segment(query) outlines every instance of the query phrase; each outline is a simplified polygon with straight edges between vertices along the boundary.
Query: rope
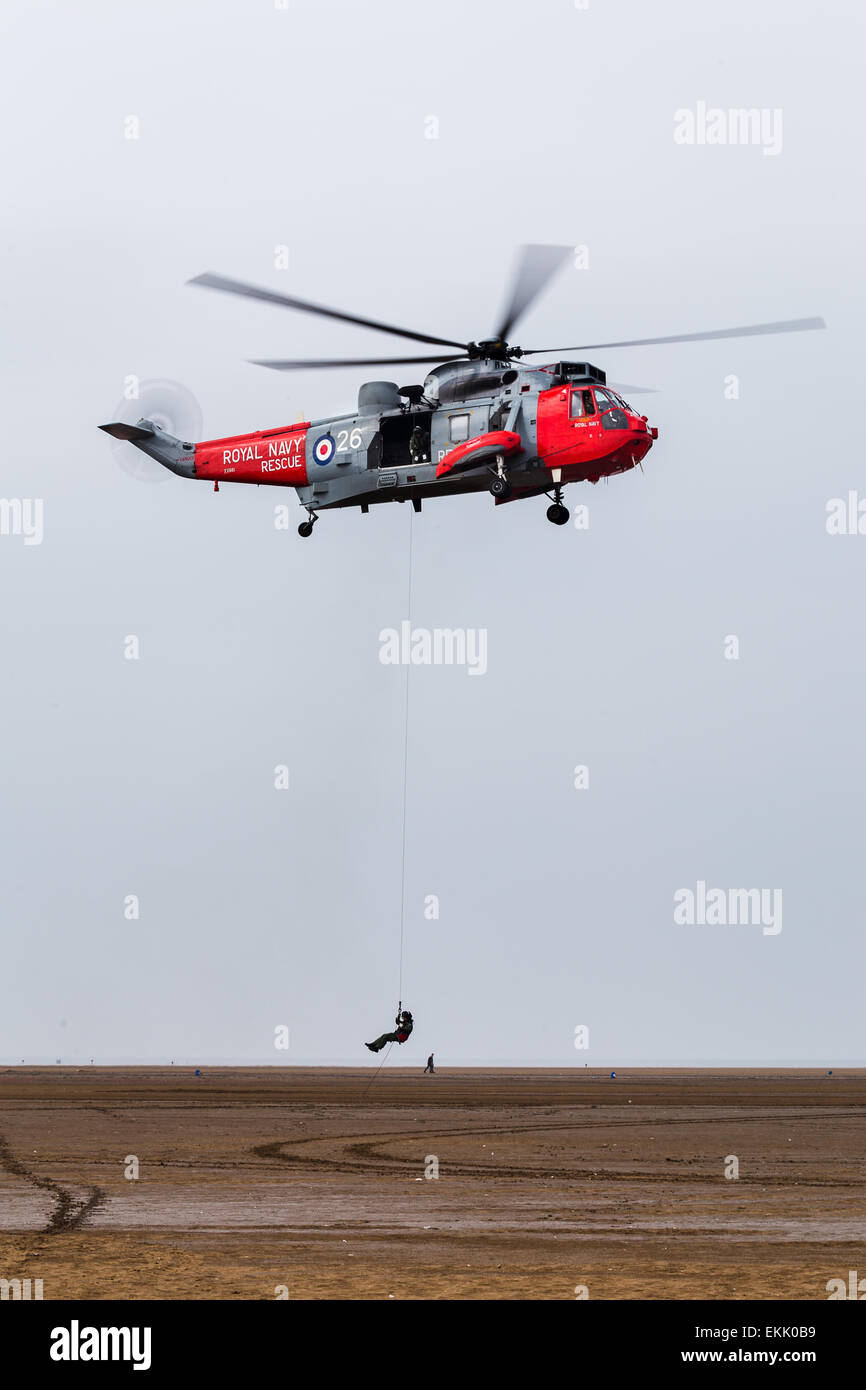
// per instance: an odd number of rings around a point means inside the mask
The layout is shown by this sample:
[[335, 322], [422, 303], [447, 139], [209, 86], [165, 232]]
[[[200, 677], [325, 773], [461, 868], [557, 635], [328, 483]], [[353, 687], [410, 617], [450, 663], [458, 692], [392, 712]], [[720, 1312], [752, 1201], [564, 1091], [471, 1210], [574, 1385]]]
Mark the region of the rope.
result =
[[[400, 928], [398, 993], [398, 1011], [402, 1004], [402, 989], [405, 913], [406, 857], [407, 789], [409, 711], [409, 679], [411, 667], [411, 662], [406, 667], [404, 719], [402, 802]], [[414, 508], [410, 514], [408, 565], [408, 587], [407, 602], [408, 618], [411, 632], [413, 562], [413, 530]], [[388, 1045], [381, 1063], [376, 1069], [362, 1095], [362, 1099], [365, 1098], [386, 1062], [393, 1046], [393, 1042]]]
[[364, 1099], [372, 1086], [382, 1068], [387, 1060], [390, 1051], [394, 1044], [393, 1042], [389, 1044], [382, 1061], [376, 1069], [361, 1097], [362, 1101]]
[[[405, 912], [406, 864], [406, 843], [409, 711], [410, 680], [411, 662], [406, 667], [404, 722], [403, 775], [402, 798], [402, 832], [399, 967], [398, 984], [398, 999], [402, 1001]], [[408, 581], [407, 614], [410, 627], [410, 641], [411, 635], [413, 561], [413, 532], [414, 508], [410, 514], [408, 566]]]

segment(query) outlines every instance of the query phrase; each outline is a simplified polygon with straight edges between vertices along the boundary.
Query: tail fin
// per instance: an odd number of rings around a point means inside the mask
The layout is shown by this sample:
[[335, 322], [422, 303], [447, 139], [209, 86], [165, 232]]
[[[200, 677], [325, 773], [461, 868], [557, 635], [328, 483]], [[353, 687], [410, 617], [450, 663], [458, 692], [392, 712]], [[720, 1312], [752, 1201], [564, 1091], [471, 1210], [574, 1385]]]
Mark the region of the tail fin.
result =
[[177, 475], [190, 478], [195, 477], [195, 445], [183, 441], [166, 432], [157, 424], [147, 419], [141, 419], [135, 424], [112, 422], [98, 427], [117, 439], [129, 442], [153, 459]]
[[153, 437], [154, 431], [152, 426], [143, 427], [122, 422], [114, 422], [98, 426], [99, 428], [115, 438], [121, 440], [136, 443]]

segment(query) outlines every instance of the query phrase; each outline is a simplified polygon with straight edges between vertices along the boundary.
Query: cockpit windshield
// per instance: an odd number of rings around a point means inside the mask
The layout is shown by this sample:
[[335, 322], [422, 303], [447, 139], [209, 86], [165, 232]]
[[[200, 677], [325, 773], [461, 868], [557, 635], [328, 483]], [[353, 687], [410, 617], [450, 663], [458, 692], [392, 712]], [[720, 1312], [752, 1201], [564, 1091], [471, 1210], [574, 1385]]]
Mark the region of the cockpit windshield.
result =
[[624, 429], [628, 427], [627, 415], [630, 409], [622, 399], [614, 392], [608, 389], [595, 387], [595, 395], [598, 409], [601, 419], [602, 427], [606, 429]]
[[606, 428], [627, 428], [627, 420], [623, 417], [635, 413], [630, 405], [617, 393], [610, 388], [596, 386], [592, 389], [585, 387], [573, 387], [571, 393], [569, 413], [572, 419], [593, 416], [613, 412], [607, 421]]

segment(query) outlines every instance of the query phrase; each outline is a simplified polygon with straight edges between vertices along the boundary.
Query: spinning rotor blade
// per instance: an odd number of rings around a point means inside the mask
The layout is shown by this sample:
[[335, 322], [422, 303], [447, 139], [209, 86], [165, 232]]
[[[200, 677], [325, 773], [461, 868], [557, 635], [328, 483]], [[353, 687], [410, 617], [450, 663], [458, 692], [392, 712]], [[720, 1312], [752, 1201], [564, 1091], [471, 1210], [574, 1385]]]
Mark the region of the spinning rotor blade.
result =
[[301, 370], [306, 368], [317, 369], [387, 365], [428, 364], [440, 364], [444, 362], [464, 360], [460, 357], [450, 357], [408, 357], [348, 359], [250, 360], [252, 365], [257, 365], [281, 371]]
[[496, 334], [502, 341], [506, 341], [515, 325], [571, 252], [571, 247], [537, 244], [530, 244], [523, 247], [511, 291], [510, 300]]
[[195, 396], [180, 383], [169, 379], [149, 379], [141, 382], [136, 398], [119, 401], [112, 418], [112, 427], [105, 430], [112, 436], [111, 449], [117, 464], [130, 476], [139, 481], [163, 483], [169, 475], [162, 465], [139, 450], [132, 447], [132, 441], [143, 436], [136, 423], [143, 418], [184, 441], [201, 439], [203, 420], [201, 408]]
[[449, 346], [465, 350], [466, 344], [409, 330], [333, 309], [307, 301], [257, 287], [212, 273], [204, 273], [188, 281], [189, 284], [218, 290], [365, 327], [425, 343]]
[[547, 353], [556, 354], [562, 352], [596, 350], [651, 345], [703, 341], [822, 329], [827, 327], [822, 317], [810, 318], [751, 325], [725, 329], [641, 339], [543, 349], [525, 349], [523, 354]]

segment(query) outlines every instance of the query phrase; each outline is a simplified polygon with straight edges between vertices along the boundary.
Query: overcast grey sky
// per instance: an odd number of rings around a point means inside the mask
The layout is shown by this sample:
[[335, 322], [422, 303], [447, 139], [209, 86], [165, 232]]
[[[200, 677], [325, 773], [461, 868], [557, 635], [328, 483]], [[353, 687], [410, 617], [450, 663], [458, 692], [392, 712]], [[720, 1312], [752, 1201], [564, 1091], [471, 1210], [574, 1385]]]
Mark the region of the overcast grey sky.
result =
[[[414, 522], [414, 623], [487, 629], [488, 674], [432, 666], [411, 670], [403, 1000], [416, 1012], [417, 1031], [398, 1059], [557, 1061], [863, 1060], [863, 536], [827, 535], [827, 501], [865, 487], [858, 420], [863, 329], [862, 7], [855, 3], [735, 0], [725, 6], [574, 0], [287, 1], [37, 4], [3, 6], [3, 498], [44, 500], [43, 543], [2, 534], [3, 968], [0, 978], [0, 1056], [372, 1061], [360, 1045], [390, 1023], [397, 996], [404, 670], [379, 663], [379, 631], [406, 618], [409, 508], [324, 513], [311, 542], [298, 538], [293, 492], [132, 477], [97, 424], [114, 417], [128, 375], [181, 383], [200, 404], [205, 438], [351, 410], [363, 372], [278, 376], [245, 359], [392, 351], [380, 335], [184, 287], [206, 269], [449, 337], [480, 337], [493, 330], [518, 243], [537, 241], [587, 247], [588, 269], [567, 268], [523, 321], [520, 338], [566, 345], [824, 314], [827, 332], [593, 354], [614, 379], [657, 389], [639, 401], [661, 433], [644, 469], [565, 497], [589, 505], [589, 530], [549, 526], [542, 498], [495, 509], [486, 495], [430, 503]], [[673, 894], [702, 880], [712, 887], [782, 889], [783, 929], [675, 923]], [[781, 110], [781, 148], [676, 144], [675, 112], [700, 104]], [[275, 530], [274, 505], [292, 503], [292, 528]], [[290, 1028], [288, 1054], [272, 1045], [277, 1025]], [[140, 660], [123, 659], [126, 636], [140, 638]], [[289, 766], [289, 791], [274, 790], [276, 765]], [[574, 1050], [576, 1026], [590, 1028], [589, 1050]], [[424, 920], [426, 896], [439, 897], [439, 920]], [[589, 767], [589, 788], [574, 789], [575, 765]], [[123, 900], [135, 894], [141, 917], [126, 921]]]

